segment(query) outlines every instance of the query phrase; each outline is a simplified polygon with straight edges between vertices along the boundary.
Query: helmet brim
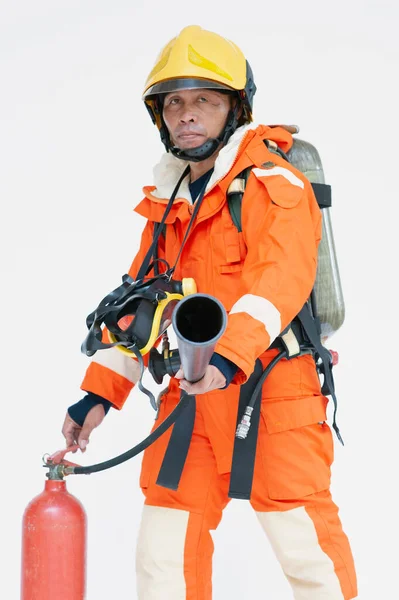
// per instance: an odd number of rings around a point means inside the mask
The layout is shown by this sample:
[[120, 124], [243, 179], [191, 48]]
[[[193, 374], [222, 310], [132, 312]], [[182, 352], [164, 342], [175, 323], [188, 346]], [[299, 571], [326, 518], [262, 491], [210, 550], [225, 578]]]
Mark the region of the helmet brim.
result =
[[198, 89], [213, 89], [217, 91], [228, 91], [233, 93], [237, 91], [233, 88], [221, 84], [207, 79], [189, 78], [179, 78], [177, 79], [168, 80], [152, 85], [144, 94], [142, 99], [148, 99], [149, 97], [176, 92], [183, 90]]

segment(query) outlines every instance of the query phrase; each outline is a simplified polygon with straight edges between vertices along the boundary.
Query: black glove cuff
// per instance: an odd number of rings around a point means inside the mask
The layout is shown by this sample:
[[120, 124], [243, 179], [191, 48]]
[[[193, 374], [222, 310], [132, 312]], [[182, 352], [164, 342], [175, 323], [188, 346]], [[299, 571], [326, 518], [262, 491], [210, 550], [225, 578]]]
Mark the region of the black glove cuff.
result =
[[82, 427], [86, 417], [88, 413], [92, 408], [98, 404], [102, 404], [104, 408], [106, 415], [113, 404], [111, 402], [93, 393], [89, 392], [85, 397], [78, 402], [68, 408], [68, 413], [75, 423]]
[[224, 387], [219, 389], [226, 389], [230, 384], [238, 370], [238, 367], [231, 361], [218, 353], [214, 353], [210, 359], [209, 364], [214, 366], [219, 369], [220, 372], [224, 375], [226, 379], [226, 383]]

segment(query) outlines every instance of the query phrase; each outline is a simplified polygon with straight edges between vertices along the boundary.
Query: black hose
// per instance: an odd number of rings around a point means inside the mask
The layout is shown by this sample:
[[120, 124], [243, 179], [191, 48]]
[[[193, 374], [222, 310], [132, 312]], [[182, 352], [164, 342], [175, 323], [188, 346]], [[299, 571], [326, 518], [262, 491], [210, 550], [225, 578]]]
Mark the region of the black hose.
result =
[[139, 454], [152, 444], [172, 426], [180, 415], [188, 405], [191, 397], [182, 390], [179, 403], [166, 419], [146, 438], [141, 442], [129, 450], [114, 458], [94, 465], [74, 467], [68, 467], [68, 472], [71, 474], [88, 474], [105, 470], [111, 468], [120, 464]]
[[272, 359], [263, 372], [256, 386], [249, 402], [247, 406], [253, 409], [257, 401], [259, 393], [267, 377], [276, 364], [283, 358], [287, 356], [287, 350], [283, 350]]

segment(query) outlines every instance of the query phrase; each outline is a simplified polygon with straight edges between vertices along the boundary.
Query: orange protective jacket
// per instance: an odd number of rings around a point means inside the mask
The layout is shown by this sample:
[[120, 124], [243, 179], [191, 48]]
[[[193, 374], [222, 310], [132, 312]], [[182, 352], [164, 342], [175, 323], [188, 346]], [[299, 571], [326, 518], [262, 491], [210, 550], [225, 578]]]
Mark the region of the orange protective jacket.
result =
[[[264, 139], [274, 140], [286, 153], [292, 145], [292, 135], [282, 128], [261, 125], [255, 128], [247, 126], [239, 128], [219, 154], [201, 207], [186, 243], [175, 272], [175, 278], [194, 277], [199, 292], [211, 294], [222, 302], [228, 313], [228, 326], [214, 350], [239, 366], [232, 384], [241, 384], [251, 375], [257, 357], [264, 358], [273, 351], [266, 352], [272, 342], [297, 314], [309, 297], [316, 276], [317, 250], [321, 235], [321, 214], [310, 183], [300, 172], [266, 147]], [[109, 399], [117, 409], [121, 409], [139, 375], [137, 362], [113, 348], [97, 352], [88, 368], [81, 387]], [[154, 223], [160, 222], [171, 194], [187, 163], [166, 153], [154, 171], [156, 185], [143, 187], [145, 197], [134, 210], [147, 219], [138, 253], [128, 273], [134, 278], [152, 241]], [[159, 257], [174, 265], [193, 210], [187, 181], [183, 181], [176, 199], [166, 221], [166, 236], [159, 242]], [[242, 203], [242, 232], [238, 232], [230, 216], [226, 196], [230, 184], [239, 173], [253, 165]]]

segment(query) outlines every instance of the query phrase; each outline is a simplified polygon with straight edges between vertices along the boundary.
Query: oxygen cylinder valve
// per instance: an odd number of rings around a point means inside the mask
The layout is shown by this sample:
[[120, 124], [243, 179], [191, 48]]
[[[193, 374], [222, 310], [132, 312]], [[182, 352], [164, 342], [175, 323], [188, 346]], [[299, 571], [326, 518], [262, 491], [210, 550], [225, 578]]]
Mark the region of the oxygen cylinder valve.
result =
[[253, 411], [253, 407], [247, 406], [239, 424], [236, 431], [236, 437], [239, 439], [246, 439], [247, 436], [251, 425], [251, 416]]
[[339, 356], [338, 352], [330, 349], [329, 351], [331, 355], [331, 361], [333, 366], [335, 366], [338, 364], [339, 360]]

